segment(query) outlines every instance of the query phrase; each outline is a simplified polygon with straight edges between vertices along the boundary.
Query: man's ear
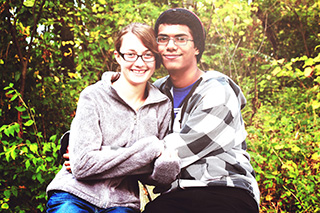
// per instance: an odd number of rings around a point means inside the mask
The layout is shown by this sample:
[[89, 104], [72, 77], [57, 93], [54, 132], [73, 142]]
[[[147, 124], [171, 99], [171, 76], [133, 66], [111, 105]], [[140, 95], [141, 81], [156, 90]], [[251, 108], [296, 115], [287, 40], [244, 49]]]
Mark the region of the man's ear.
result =
[[200, 53], [199, 49], [195, 47], [195, 51], [196, 49], [195, 54], [196, 56], [200, 54]]

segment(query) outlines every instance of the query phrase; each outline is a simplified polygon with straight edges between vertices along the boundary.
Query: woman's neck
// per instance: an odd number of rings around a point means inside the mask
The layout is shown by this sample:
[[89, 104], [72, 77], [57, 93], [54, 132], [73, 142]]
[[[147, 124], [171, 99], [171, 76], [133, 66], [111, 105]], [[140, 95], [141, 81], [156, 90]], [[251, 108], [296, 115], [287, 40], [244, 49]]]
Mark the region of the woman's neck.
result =
[[137, 85], [133, 85], [128, 82], [123, 78], [125, 77], [120, 76], [120, 78], [112, 84], [114, 88], [122, 99], [128, 103], [133, 109], [137, 111], [144, 103], [147, 97], [146, 92], [146, 84]]

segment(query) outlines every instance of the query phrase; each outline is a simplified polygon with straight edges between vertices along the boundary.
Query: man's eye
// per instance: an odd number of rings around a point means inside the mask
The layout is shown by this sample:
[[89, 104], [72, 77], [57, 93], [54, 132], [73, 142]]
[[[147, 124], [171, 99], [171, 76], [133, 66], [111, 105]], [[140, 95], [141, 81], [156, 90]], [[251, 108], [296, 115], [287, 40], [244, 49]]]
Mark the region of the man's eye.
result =
[[167, 41], [168, 39], [168, 37], [159, 37], [158, 40], [161, 41]]
[[182, 37], [176, 37], [176, 41], [182, 42], [186, 41], [186, 38]]

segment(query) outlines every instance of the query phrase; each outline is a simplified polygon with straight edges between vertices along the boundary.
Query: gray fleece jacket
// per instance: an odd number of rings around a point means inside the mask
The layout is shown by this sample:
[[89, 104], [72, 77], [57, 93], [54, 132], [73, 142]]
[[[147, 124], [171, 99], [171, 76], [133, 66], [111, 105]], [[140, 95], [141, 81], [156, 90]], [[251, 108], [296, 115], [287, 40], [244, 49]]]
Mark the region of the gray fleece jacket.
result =
[[[118, 94], [110, 83], [111, 71], [103, 74], [102, 80], [88, 87], [81, 92], [76, 112], [76, 115], [72, 122], [70, 131], [69, 148], [72, 173], [69, 173], [64, 166], [48, 186], [46, 191], [61, 190], [73, 194], [87, 201], [100, 208], [107, 208], [117, 206], [123, 206], [138, 209], [140, 208], [138, 180], [140, 174], [150, 174], [149, 178], [161, 184], [165, 184], [174, 180], [180, 169], [178, 166], [180, 162], [171, 162], [170, 168], [174, 168], [166, 174], [172, 177], [164, 181], [158, 171], [163, 171], [163, 167], [168, 167], [166, 160], [158, 158], [163, 148], [163, 139], [167, 132], [171, 116], [171, 103], [169, 99], [151, 84], [148, 84], [148, 96], [142, 107], [137, 111], [131, 108]], [[153, 163], [157, 157], [156, 163]]]

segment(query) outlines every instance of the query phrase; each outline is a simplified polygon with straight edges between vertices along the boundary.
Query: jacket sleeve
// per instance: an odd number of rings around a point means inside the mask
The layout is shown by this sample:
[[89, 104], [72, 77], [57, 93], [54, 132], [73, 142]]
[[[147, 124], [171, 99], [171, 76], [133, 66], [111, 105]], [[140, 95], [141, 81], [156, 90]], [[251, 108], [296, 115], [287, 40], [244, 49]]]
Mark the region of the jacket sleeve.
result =
[[238, 94], [236, 94], [226, 78], [220, 78], [222, 79], [212, 81], [210, 85], [198, 90], [189, 101], [181, 128], [180, 132], [174, 132], [166, 136], [164, 140], [167, 147], [178, 150], [178, 154], [181, 159], [181, 168], [184, 168], [191, 164], [208, 155], [219, 155], [220, 153], [227, 152], [244, 141], [246, 137], [246, 133], [241, 115], [241, 111], [242, 104]]
[[154, 167], [153, 171], [151, 175], [143, 176], [141, 177], [140, 181], [147, 184], [151, 185], [160, 186], [165, 186], [169, 185], [174, 181], [177, 179], [178, 174], [179, 174], [181, 169], [180, 166], [180, 159], [177, 157], [170, 157], [166, 154], [163, 153], [161, 156], [156, 159], [154, 163]]
[[153, 168], [149, 165], [157, 157], [158, 157], [163, 149], [163, 144], [156, 136], [152, 136], [138, 140], [131, 147], [124, 147], [102, 146], [103, 138], [99, 123], [99, 111], [95, 105], [94, 98], [85, 93], [81, 93], [77, 108], [76, 115], [71, 125], [70, 136], [70, 160], [72, 172], [76, 179], [98, 179], [113, 178], [126, 175], [132, 175], [141, 172], [151, 172]]
[[[171, 150], [166, 149], [159, 157], [155, 159], [153, 166], [153, 170], [151, 174], [141, 176], [140, 181], [144, 183], [154, 185], [161, 186], [171, 184], [177, 177], [180, 172], [180, 159], [177, 157], [171, 155], [175, 150]], [[159, 135], [160, 139], [164, 138], [168, 132], [172, 114], [172, 105], [170, 100], [168, 99], [164, 109], [166, 109], [162, 116], [162, 119], [159, 119], [160, 130]], [[162, 111], [164, 110], [159, 110]]]

